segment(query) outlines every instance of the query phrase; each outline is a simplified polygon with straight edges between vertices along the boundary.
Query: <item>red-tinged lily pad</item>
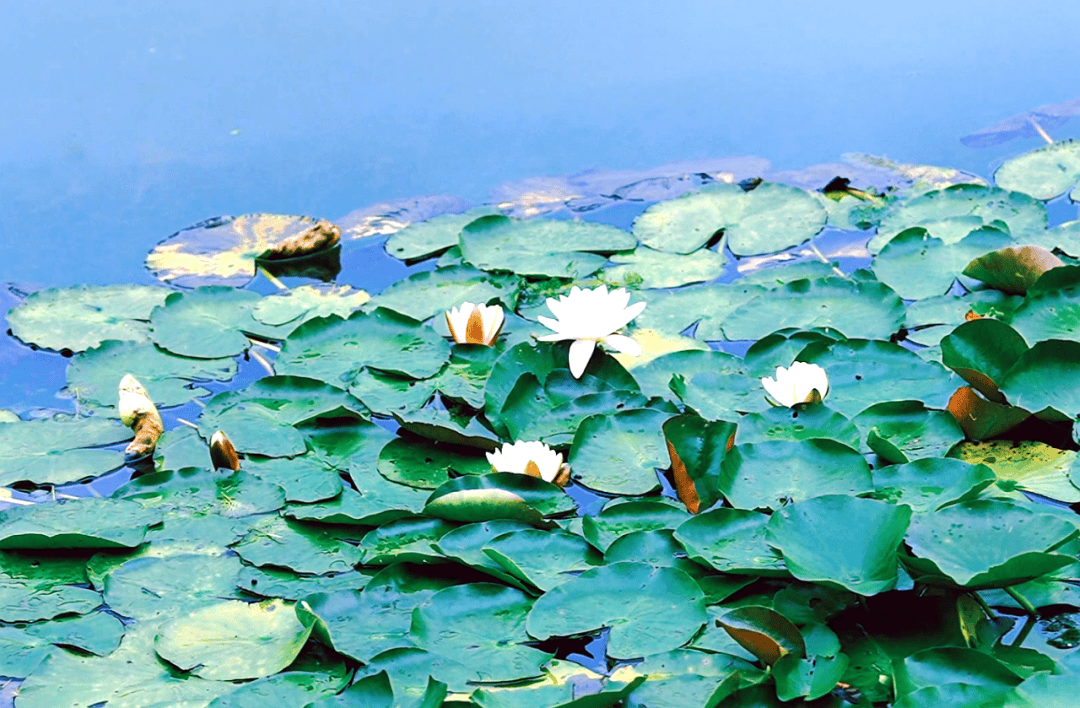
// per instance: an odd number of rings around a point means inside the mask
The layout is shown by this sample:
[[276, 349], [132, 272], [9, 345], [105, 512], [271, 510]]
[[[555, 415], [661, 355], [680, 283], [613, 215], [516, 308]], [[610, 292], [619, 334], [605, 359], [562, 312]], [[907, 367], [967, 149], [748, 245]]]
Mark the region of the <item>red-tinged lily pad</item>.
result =
[[788, 619], [776, 611], [766, 607], [750, 605], [733, 610], [721, 616], [717, 621], [737, 643], [767, 665], [771, 666], [785, 655], [805, 656], [806, 649], [803, 637], [796, 626]]
[[666, 440], [678, 497], [693, 515], [715, 504], [721, 497], [719, 482], [721, 463], [735, 442], [736, 424], [723, 421], [708, 421], [696, 415], [683, 415], [671, 419], [663, 424], [663, 432]]
[[1047, 271], [1065, 265], [1063, 261], [1048, 250], [1040, 246], [1022, 246], [1004, 249], [975, 258], [963, 269], [963, 274], [981, 281], [992, 287], [1009, 294], [1023, 294]]
[[1006, 403], [999, 389], [1000, 382], [1017, 361], [1029, 348], [1024, 338], [1008, 324], [992, 318], [982, 318], [963, 323], [941, 340], [942, 363], [954, 371], [989, 400], [996, 403]]

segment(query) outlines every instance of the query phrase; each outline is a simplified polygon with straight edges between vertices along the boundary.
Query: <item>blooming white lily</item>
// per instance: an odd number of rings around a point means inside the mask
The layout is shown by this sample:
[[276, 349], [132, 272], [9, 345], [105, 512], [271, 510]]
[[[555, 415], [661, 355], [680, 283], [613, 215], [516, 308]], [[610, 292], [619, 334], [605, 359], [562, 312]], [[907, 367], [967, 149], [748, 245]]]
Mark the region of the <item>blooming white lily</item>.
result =
[[519, 442], [504, 444], [498, 451], [486, 453], [486, 456], [493, 469], [497, 472], [506, 472], [524, 474], [562, 485], [569, 481], [569, 468], [564, 464], [562, 455], [540, 441]]
[[451, 334], [455, 342], [461, 344], [480, 344], [489, 346], [493, 344], [501, 331], [505, 320], [503, 309], [497, 305], [490, 306], [465, 302], [461, 306], [452, 308], [445, 313], [446, 321]]
[[609, 292], [605, 285], [593, 289], [584, 289], [574, 286], [568, 295], [547, 299], [547, 306], [557, 319], [538, 316], [539, 321], [556, 333], [539, 337], [540, 341], [576, 340], [571, 344], [569, 355], [569, 368], [574, 378], [581, 378], [598, 341], [619, 352], [633, 356], [641, 355], [641, 347], [636, 341], [617, 332], [642, 312], [646, 305], [644, 301], [628, 306], [630, 293], [622, 287]]
[[777, 367], [775, 381], [772, 377], [761, 378], [762, 383], [767, 392], [771, 404], [790, 407], [798, 403], [819, 402], [827, 395], [829, 388], [827, 374], [823, 368], [815, 364], [796, 361], [788, 369]]

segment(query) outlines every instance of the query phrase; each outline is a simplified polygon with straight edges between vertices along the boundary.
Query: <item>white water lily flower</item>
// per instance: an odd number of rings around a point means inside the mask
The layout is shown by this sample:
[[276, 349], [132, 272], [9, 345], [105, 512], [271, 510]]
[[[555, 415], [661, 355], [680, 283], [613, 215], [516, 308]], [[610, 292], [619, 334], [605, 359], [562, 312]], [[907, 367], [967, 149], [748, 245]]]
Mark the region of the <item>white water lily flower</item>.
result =
[[493, 344], [501, 331], [505, 320], [503, 309], [497, 305], [490, 306], [465, 302], [459, 307], [455, 307], [445, 313], [446, 321], [454, 341], [460, 344], [480, 344], [489, 346]]
[[504, 444], [498, 451], [485, 453], [488, 460], [495, 472], [506, 472], [524, 474], [542, 479], [549, 482], [561, 484], [564, 477], [568, 479], [568, 469], [563, 465], [563, 456], [542, 442], [537, 441], [519, 442]]
[[576, 340], [571, 344], [569, 355], [569, 368], [574, 378], [581, 378], [598, 341], [623, 354], [638, 356], [641, 352], [641, 346], [632, 338], [616, 333], [642, 312], [646, 305], [644, 301], [628, 306], [630, 293], [622, 287], [609, 292], [605, 285], [593, 289], [584, 289], [574, 286], [568, 295], [547, 299], [547, 305], [556, 318], [537, 317], [541, 323], [556, 333], [539, 337], [540, 341]]
[[798, 403], [819, 402], [827, 395], [829, 388], [827, 374], [823, 368], [815, 364], [796, 361], [788, 369], [777, 367], [775, 380], [769, 376], [761, 379], [770, 400], [774, 405], [790, 407]]

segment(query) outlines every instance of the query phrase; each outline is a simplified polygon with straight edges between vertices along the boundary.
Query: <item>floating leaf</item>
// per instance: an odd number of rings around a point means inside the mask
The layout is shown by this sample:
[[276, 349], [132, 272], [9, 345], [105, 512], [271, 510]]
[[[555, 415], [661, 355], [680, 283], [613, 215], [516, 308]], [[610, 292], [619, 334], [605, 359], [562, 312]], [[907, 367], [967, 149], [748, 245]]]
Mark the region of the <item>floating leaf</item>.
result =
[[460, 235], [460, 247], [464, 260], [483, 270], [503, 270], [523, 275], [559, 277], [577, 280], [598, 270], [607, 259], [597, 254], [628, 250], [635, 247], [636, 239], [626, 232], [608, 225], [590, 222], [549, 220], [545, 219], [519, 220], [499, 215], [480, 217], [463, 228]]
[[1022, 246], [1013, 248], [1005, 248], [974, 259], [963, 269], [963, 274], [981, 281], [992, 287], [1009, 294], [1024, 294], [1045, 272], [1066, 265], [1063, 261], [1048, 250], [1040, 246]]
[[1046, 145], [1008, 160], [997, 169], [994, 175], [995, 182], [1000, 188], [1022, 192], [1043, 201], [1052, 199], [1063, 194], [1080, 181], [1080, 142], [1073, 140], [1065, 140]]
[[704, 596], [695, 581], [683, 572], [673, 568], [656, 568], [642, 563], [621, 562], [590, 570], [548, 591], [536, 601], [528, 617], [527, 627], [530, 635], [539, 639], [555, 636], [568, 636], [597, 630], [604, 626], [611, 627], [607, 651], [611, 658], [632, 658], [672, 650], [687, 642], [705, 622]]
[[345, 389], [363, 365], [406, 377], [426, 378], [437, 374], [449, 356], [449, 344], [428, 326], [424, 326], [412, 319], [378, 307], [372, 312], [357, 312], [345, 320], [334, 317], [311, 320], [293, 331], [284, 342], [275, 364], [276, 373], [314, 378]]
[[949, 455], [972, 464], [981, 464], [990, 468], [1001, 486], [1010, 489], [1028, 491], [1070, 504], [1080, 502], [1080, 490], [1074, 483], [1074, 468], [1076, 477], [1080, 477], [1080, 466], [1074, 464], [1078, 453], [1052, 447], [1044, 443], [1035, 441], [1018, 441], [993, 440], [989, 441], [961, 443]]
[[767, 541], [780, 552], [788, 569], [793, 575], [801, 580], [835, 586], [866, 596], [874, 595], [893, 588], [897, 577], [897, 549], [903, 539], [911, 517], [910, 508], [869, 499], [862, 499], [844, 495], [825, 495], [797, 502], [777, 510], [768, 522]]
[[11, 623], [35, 622], [73, 613], [82, 615], [91, 611], [100, 605], [102, 601], [101, 594], [91, 589], [44, 580], [27, 580], [5, 579], [0, 581], [0, 621]]
[[538, 529], [521, 529], [507, 532], [492, 539], [484, 545], [483, 552], [507, 573], [543, 591], [547, 591], [568, 579], [576, 572], [584, 571], [603, 564], [605, 557], [578, 535], [559, 530], [545, 531]]
[[83, 285], [69, 288], [52, 288], [32, 293], [19, 305], [7, 312], [7, 320], [12, 334], [26, 343], [53, 350], [83, 351], [109, 340], [143, 342], [149, 339], [147, 322], [153, 309], [164, 302], [170, 291], [166, 288], [135, 285], [97, 286]]
[[976, 500], [951, 505], [929, 514], [913, 517], [906, 541], [915, 557], [901, 555], [901, 562], [916, 581], [950, 584], [972, 589], [1009, 586], [1052, 572], [1074, 560], [1070, 556], [1054, 553], [1053, 549], [1078, 535], [1077, 526], [1052, 514], [1044, 513], [1004, 501], [992, 500]]
[[209, 219], [178, 232], [158, 244], [147, 256], [146, 267], [157, 277], [167, 283], [184, 287], [195, 287], [201, 285], [225, 285], [242, 287], [254, 277], [257, 258], [273, 246], [305, 231], [321, 222], [313, 218], [272, 214], [249, 214], [235, 217], [226, 216]]
[[788, 440], [795, 441], [819, 438], [831, 439], [855, 449], [860, 447], [861, 434], [852, 421], [823, 404], [805, 404], [789, 408], [785, 406], [770, 407], [761, 413], [752, 413], [739, 418], [737, 438], [737, 443], [755, 443], [773, 440]]
[[500, 519], [518, 520], [539, 527], [547, 527], [542, 516], [566, 511], [573, 508], [572, 502], [557, 485], [528, 475], [512, 473], [494, 473], [476, 477], [461, 477], [450, 480], [441, 485], [431, 494], [424, 508], [424, 514], [453, 521], [470, 523]]
[[750, 605], [731, 610], [720, 617], [717, 621], [736, 642], [767, 665], [772, 666], [785, 655], [805, 656], [805, 643], [799, 630], [784, 616], [769, 608]]
[[678, 502], [656, 499], [631, 500], [618, 500], [605, 506], [598, 515], [588, 515], [582, 518], [582, 530], [584, 537], [598, 549], [606, 551], [615, 540], [633, 531], [649, 531], [663, 529], [673, 529], [690, 517], [684, 508], [675, 506]]
[[345, 541], [337, 534], [319, 527], [275, 516], [271, 516], [261, 520], [238, 542], [231, 547], [248, 563], [258, 566], [272, 566], [289, 568], [297, 572], [317, 575], [351, 570], [360, 560], [363, 555], [362, 549]]
[[782, 557], [766, 544], [766, 528], [770, 516], [753, 511], [725, 508], [718, 508], [698, 515], [680, 525], [675, 531], [675, 538], [686, 550], [690, 558], [725, 573], [758, 576], [790, 577]]
[[1080, 342], [1080, 287], [1073, 287], [1031, 293], [1014, 312], [1009, 323], [1030, 342], [1052, 339]]
[[526, 631], [526, 620], [533, 605], [531, 599], [519, 590], [489, 583], [475, 583], [445, 588], [432, 595], [413, 611], [412, 635], [418, 645], [428, 651], [475, 667], [484, 682], [516, 681], [542, 675], [540, 668], [552, 655], [526, 645], [530, 638]]
[[413, 224], [424, 222], [440, 215], [465, 211], [469, 205], [464, 199], [450, 195], [426, 195], [424, 196], [397, 199], [356, 209], [336, 221], [341, 226], [343, 238], [347, 240], [356, 240], [379, 236], [392, 235]]
[[716, 280], [722, 273], [726, 262], [724, 254], [708, 249], [702, 249], [686, 255], [669, 253], [642, 246], [628, 254], [614, 254], [610, 261], [613, 265], [602, 270], [602, 276], [607, 282], [628, 283], [632, 279], [640, 282], [640, 288], [671, 288], [693, 283]]
[[115, 499], [83, 498], [30, 505], [0, 510], [0, 549], [84, 548], [133, 548], [142, 543], [148, 528], [161, 521], [161, 513], [133, 502]]
[[949, 291], [958, 276], [962, 274], [985, 280], [970, 270], [969, 264], [983, 260], [978, 256], [1013, 243], [1009, 235], [997, 229], [986, 227], [976, 229], [960, 240], [950, 245], [930, 235], [924, 227], [914, 227], [898, 234], [885, 245], [873, 260], [873, 271], [880, 280], [891, 287], [901, 297], [907, 299], [920, 299], [941, 295]]
[[479, 207], [462, 213], [442, 214], [426, 220], [413, 223], [394, 233], [388, 238], [384, 246], [387, 253], [400, 260], [409, 261], [427, 258], [440, 253], [458, 245], [460, 232], [467, 225], [477, 218], [497, 213], [492, 207]]
[[86, 478], [96, 477], [122, 466], [125, 461], [123, 451], [96, 448], [131, 439], [131, 431], [116, 421], [97, 418], [78, 418], [58, 416], [51, 419], [0, 423], [0, 485], [7, 485], [22, 481], [38, 484], [66, 484]]
[[328, 317], [332, 315], [345, 318], [370, 300], [370, 296], [366, 291], [355, 289], [348, 285], [305, 285], [291, 289], [284, 293], [264, 297], [252, 308], [251, 315], [261, 323], [274, 327], [285, 327], [286, 333], [307, 321], [319, 317]]
[[118, 614], [145, 622], [161, 618], [182, 617], [199, 608], [224, 599], [240, 597], [235, 584], [242, 565], [237, 556], [213, 555], [202, 553], [179, 553], [166, 557], [142, 556], [126, 561], [108, 572], [104, 579], [104, 597], [110, 608]]
[[864, 337], [870, 339], [887, 339], [901, 327], [904, 319], [904, 309], [900, 298], [885, 284], [874, 282], [857, 283], [837, 278], [828, 278], [820, 280], [796, 280], [775, 290], [762, 294], [738, 308], [725, 318], [721, 327], [727, 340], [759, 339], [777, 330], [789, 327], [803, 328], [826, 327], [834, 328], [848, 337]]
[[733, 445], [736, 433], [735, 424], [723, 421], [710, 422], [694, 415], [684, 415], [670, 419], [662, 425], [679, 499], [683, 502], [691, 513], [695, 514], [714, 505], [721, 498], [720, 481], [720, 466]]
[[235, 601], [218, 603], [195, 610], [187, 616], [173, 620], [162, 626], [155, 641], [155, 649], [160, 656], [175, 666], [210, 680], [232, 680], [268, 676], [282, 670], [294, 660], [311, 632], [310, 623], [306, 626], [299, 621], [290, 604], [275, 600], [252, 604]]
[[831, 440], [816, 440], [800, 441], [775, 441], [735, 446], [724, 459], [719, 474], [719, 490], [726, 500], [737, 509], [771, 508], [778, 509], [787, 503], [827, 494], [858, 494], [873, 489], [869, 467], [860, 454], [845, 445]]
[[655, 470], [668, 465], [662, 426], [671, 414], [651, 409], [617, 411], [612, 415], [596, 415], [585, 418], [577, 429], [568, 459], [581, 483], [589, 487], [603, 492], [621, 494], [644, 494], [658, 487]]
[[465, 302], [484, 304], [496, 299], [500, 300], [511, 309], [517, 302], [518, 278], [511, 275], [490, 274], [467, 266], [452, 266], [431, 271], [417, 272], [387, 287], [372, 300], [372, 306], [388, 308], [419, 321], [438, 315]]
[[852, 420], [853, 424], [865, 433], [868, 448], [889, 462], [895, 464], [926, 458], [942, 457], [957, 443], [964, 439], [964, 433], [954, 417], [948, 412], [927, 409], [920, 401], [894, 401], [876, 404], [864, 410]]
[[[926, 458], [903, 464], [886, 466], [872, 471], [876, 491], [875, 496], [896, 504], [904, 504], [911, 507], [916, 513], [929, 513], [957, 501], [967, 501], [973, 499], [996, 479], [994, 472], [987, 465], [955, 459]], [[953, 450], [962, 457], [967, 446], [962, 444]]]
[[1012, 404], [1033, 412], [1040, 417], [1048, 420], [1065, 421], [1075, 420], [1080, 413], [1080, 372], [1075, 365], [1080, 359], [1080, 341], [1050, 340], [1037, 342], [1033, 347], [1022, 355], [1001, 381], [1001, 390]]
[[468, 454], [445, 445], [434, 444], [413, 439], [399, 438], [386, 443], [379, 455], [378, 470], [382, 476], [391, 481], [421, 489], [435, 489], [451, 478], [451, 472], [461, 475], [478, 475], [491, 471], [490, 463], [483, 456]]

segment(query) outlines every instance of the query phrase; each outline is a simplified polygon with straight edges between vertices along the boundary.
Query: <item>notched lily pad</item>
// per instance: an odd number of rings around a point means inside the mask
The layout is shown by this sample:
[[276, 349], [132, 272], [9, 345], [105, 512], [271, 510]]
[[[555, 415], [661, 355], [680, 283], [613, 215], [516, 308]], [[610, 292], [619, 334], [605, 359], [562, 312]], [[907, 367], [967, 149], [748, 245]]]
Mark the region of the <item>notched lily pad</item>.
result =
[[0, 510], [0, 549], [96, 548], [133, 548], [142, 543], [149, 528], [162, 520], [161, 511], [146, 508], [134, 502], [112, 499], [82, 498]]

